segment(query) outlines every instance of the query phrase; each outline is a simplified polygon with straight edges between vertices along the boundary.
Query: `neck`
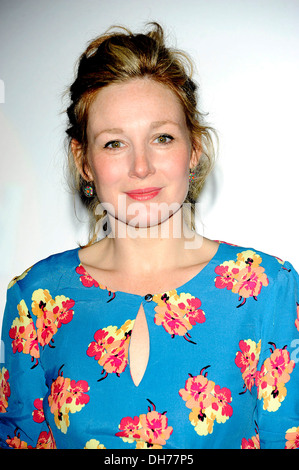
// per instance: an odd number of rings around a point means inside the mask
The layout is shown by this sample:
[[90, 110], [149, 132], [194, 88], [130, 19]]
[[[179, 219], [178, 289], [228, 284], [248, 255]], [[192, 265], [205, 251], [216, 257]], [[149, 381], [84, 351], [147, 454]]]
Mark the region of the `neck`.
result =
[[189, 228], [184, 218], [182, 210], [181, 209], [164, 222], [152, 227], [138, 228], [131, 226], [114, 219], [110, 220], [111, 232], [107, 238], [107, 250], [106, 252], [114, 266], [123, 272], [139, 272], [144, 274], [164, 270], [172, 269], [183, 264], [194, 251], [202, 246], [202, 237]]

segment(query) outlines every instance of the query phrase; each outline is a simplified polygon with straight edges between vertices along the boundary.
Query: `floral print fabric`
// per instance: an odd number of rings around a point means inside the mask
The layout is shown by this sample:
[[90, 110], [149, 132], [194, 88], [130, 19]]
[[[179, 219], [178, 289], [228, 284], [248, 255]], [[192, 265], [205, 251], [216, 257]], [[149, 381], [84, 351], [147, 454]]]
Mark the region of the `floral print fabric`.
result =
[[[0, 448], [150, 449], [236, 448], [241, 449], [276, 448], [299, 449], [298, 387], [299, 383], [299, 276], [291, 264], [255, 250], [220, 242], [217, 253], [205, 268], [185, 284], [171, 291], [142, 296], [112, 291], [92, 278], [81, 265], [77, 249], [54, 255], [34, 265], [9, 283], [2, 332], [5, 362], [0, 368]], [[129, 355], [130, 341], [140, 304], [145, 312], [150, 338], [150, 353], [148, 365], [140, 384], [136, 386], [131, 377]]]

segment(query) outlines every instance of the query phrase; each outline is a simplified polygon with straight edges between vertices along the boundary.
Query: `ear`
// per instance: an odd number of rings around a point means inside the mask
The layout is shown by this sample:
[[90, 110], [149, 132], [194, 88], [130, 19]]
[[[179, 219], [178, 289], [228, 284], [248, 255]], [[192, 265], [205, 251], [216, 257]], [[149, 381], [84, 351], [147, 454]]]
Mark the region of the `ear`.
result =
[[89, 181], [93, 181], [93, 177], [87, 161], [86, 160], [83, 152], [82, 145], [76, 139], [72, 139], [71, 142], [71, 149], [76, 167], [84, 180]]
[[190, 165], [189, 163], [190, 169], [195, 168], [198, 164], [202, 153], [201, 146], [200, 142], [197, 142], [196, 140], [192, 146], [190, 160]]

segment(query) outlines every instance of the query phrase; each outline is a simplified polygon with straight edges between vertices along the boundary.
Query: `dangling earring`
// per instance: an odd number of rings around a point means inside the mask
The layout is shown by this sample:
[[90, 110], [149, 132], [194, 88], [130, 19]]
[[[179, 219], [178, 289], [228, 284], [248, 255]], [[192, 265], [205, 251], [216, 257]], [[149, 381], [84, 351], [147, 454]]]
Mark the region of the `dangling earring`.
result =
[[194, 170], [190, 169], [189, 174], [189, 181], [193, 181], [195, 178], [195, 174]]
[[94, 195], [94, 189], [92, 185], [92, 183], [88, 183], [84, 188], [83, 191], [85, 196], [89, 198], [93, 197]]

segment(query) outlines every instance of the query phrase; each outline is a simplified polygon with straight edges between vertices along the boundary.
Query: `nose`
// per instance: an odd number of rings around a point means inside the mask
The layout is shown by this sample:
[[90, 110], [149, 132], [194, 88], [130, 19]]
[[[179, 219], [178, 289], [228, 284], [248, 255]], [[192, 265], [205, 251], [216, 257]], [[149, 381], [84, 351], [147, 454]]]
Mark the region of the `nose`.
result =
[[129, 176], [135, 178], [144, 179], [150, 175], [155, 174], [155, 168], [152, 161], [150, 157], [150, 152], [145, 148], [133, 151], [131, 156], [132, 160], [130, 163]]

